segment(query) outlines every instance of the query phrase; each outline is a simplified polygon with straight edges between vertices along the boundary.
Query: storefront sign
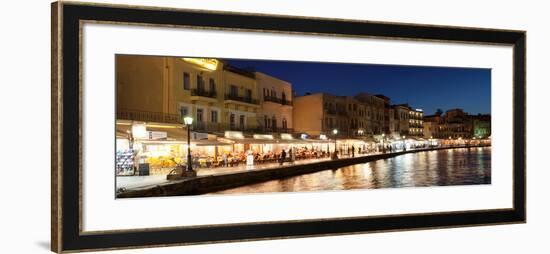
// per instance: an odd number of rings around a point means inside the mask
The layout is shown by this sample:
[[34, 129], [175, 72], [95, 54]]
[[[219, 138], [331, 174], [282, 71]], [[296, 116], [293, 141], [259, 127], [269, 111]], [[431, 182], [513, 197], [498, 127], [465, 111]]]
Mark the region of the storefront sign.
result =
[[262, 134], [254, 134], [253, 137], [255, 139], [274, 139], [272, 135]]
[[243, 139], [244, 137], [243, 133], [238, 131], [225, 131], [225, 135], [224, 133], [225, 138], [226, 138]]
[[291, 134], [286, 133], [282, 133], [281, 135], [280, 133], [281, 139], [286, 140], [292, 140], [293, 138]]
[[248, 151], [248, 154], [246, 158], [246, 165], [248, 166], [252, 166], [254, 163], [254, 159], [252, 151]]
[[167, 132], [155, 131], [147, 131], [148, 135], [148, 139], [151, 140], [155, 140], [166, 139], [167, 137]]
[[192, 140], [201, 140], [208, 139], [208, 135], [209, 134], [205, 133], [192, 132], [191, 135]]

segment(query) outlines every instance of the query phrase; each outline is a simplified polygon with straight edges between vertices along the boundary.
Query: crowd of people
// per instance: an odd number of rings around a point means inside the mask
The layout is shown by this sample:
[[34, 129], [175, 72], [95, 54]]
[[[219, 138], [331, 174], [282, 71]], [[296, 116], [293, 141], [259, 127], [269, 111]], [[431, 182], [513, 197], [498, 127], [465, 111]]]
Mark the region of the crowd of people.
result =
[[247, 163], [248, 157], [250, 154], [253, 160], [253, 164], [257, 164], [272, 163], [276, 162], [280, 164], [287, 162], [292, 162], [297, 160], [322, 158], [329, 157], [329, 153], [323, 150], [309, 149], [306, 147], [295, 147], [293, 148], [284, 149], [275, 152], [271, 151], [263, 152], [244, 151], [236, 152], [227, 152], [217, 156], [218, 157], [210, 156], [201, 156], [199, 155], [193, 156], [193, 165], [198, 168], [232, 167], [233, 166], [243, 165]]
[[282, 165], [286, 162], [293, 162], [299, 160], [329, 158], [336, 159], [342, 156], [353, 157], [360, 154], [368, 154], [378, 151], [374, 148], [356, 147], [352, 145], [345, 148], [339, 148], [336, 152], [325, 149], [313, 149], [305, 146], [301, 147], [298, 146], [280, 150], [275, 152], [271, 151], [263, 152], [245, 151], [233, 152], [226, 152], [219, 155], [217, 157], [197, 154], [193, 156], [193, 167], [198, 168], [235, 167], [233, 166], [245, 165], [252, 155], [253, 165], [276, 162]]

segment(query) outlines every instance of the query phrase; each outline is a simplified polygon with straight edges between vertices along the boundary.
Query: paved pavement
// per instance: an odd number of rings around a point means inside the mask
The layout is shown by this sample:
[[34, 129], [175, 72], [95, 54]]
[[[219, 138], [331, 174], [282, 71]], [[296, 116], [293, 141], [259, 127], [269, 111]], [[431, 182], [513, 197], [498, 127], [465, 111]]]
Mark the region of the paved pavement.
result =
[[[168, 182], [166, 179], [166, 175], [152, 175], [148, 176], [116, 176], [116, 189], [122, 188], [129, 189], [147, 186], [152, 186]], [[231, 167], [204, 168], [196, 169], [198, 176], [202, 176], [218, 174], [234, 173], [251, 170], [274, 168], [281, 167], [278, 162], [257, 164], [251, 166], [243, 165]], [[299, 160], [292, 162], [285, 162], [283, 166], [306, 164], [331, 160], [327, 157], [325, 158]], [[380, 153], [372, 153], [357, 155], [355, 157], [371, 156]], [[352, 156], [343, 155], [339, 158], [348, 158]]]

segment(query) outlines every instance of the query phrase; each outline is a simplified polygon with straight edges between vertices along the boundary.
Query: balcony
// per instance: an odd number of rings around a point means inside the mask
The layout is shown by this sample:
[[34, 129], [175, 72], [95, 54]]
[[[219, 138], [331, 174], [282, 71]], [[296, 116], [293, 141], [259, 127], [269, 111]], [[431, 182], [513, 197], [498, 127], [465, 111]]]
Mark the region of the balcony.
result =
[[256, 133], [261, 132], [261, 129], [257, 127], [241, 126], [239, 124], [219, 123], [205, 122], [201, 122], [195, 121], [197, 122], [194, 122], [191, 129], [194, 131], [200, 132], [211, 133], [222, 133], [226, 131], [240, 131], [245, 132]]
[[209, 91], [196, 89], [192, 89], [191, 92], [191, 96], [197, 96], [202, 97], [213, 98], [215, 99], [217, 95], [216, 91]]
[[248, 97], [243, 97], [233, 94], [226, 94], [225, 96], [225, 100], [233, 101], [250, 104], [257, 105], [259, 104], [257, 99], [255, 99]]
[[170, 114], [159, 112], [150, 112], [146, 111], [130, 110], [122, 109], [117, 111], [117, 119], [130, 120], [148, 122], [172, 123], [182, 123], [181, 118], [178, 114]]
[[278, 98], [273, 96], [264, 96], [264, 101], [271, 102], [283, 105], [287, 105], [292, 106], [292, 101], [286, 100], [287, 99], [283, 100], [282, 98]]

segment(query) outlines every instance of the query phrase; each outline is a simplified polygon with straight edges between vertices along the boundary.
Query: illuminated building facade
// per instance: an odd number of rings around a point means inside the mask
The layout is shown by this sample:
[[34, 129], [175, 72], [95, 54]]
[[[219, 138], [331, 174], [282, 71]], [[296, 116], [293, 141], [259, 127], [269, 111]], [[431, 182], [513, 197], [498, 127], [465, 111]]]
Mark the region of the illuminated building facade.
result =
[[350, 132], [349, 120], [347, 116], [347, 101], [345, 97], [332, 95], [324, 93], [317, 93], [315, 94], [307, 94], [303, 96], [298, 96], [294, 98], [294, 110], [293, 114], [294, 122], [294, 129], [296, 132], [305, 133], [309, 135], [318, 136], [322, 134], [327, 135], [332, 135], [332, 130], [337, 129], [340, 135], [344, 135]]
[[198, 131], [219, 132], [226, 130], [253, 130], [258, 128], [257, 114], [260, 108], [258, 97], [257, 83], [254, 74], [234, 68], [217, 59], [161, 57], [120, 55], [116, 57], [117, 119], [124, 119], [151, 122], [172, 123], [181, 123], [182, 117], [188, 115], [194, 117], [193, 128]]
[[409, 111], [409, 136], [419, 137], [423, 137], [423, 111], [422, 109], [410, 108]]
[[487, 138], [491, 136], [491, 116], [487, 114], [470, 115], [462, 110], [463, 109], [450, 109], [443, 114], [439, 112], [434, 115], [424, 117], [424, 129], [433, 129], [431, 125], [437, 125], [436, 129], [432, 131], [431, 135], [435, 138], [450, 139], [456, 139], [460, 138], [465, 139], [474, 138]]
[[264, 132], [293, 132], [293, 108], [292, 87], [290, 83], [260, 72], [255, 72], [261, 109], [258, 115], [259, 125]]

